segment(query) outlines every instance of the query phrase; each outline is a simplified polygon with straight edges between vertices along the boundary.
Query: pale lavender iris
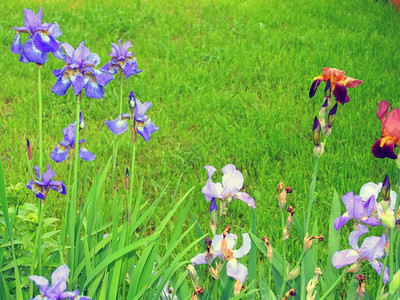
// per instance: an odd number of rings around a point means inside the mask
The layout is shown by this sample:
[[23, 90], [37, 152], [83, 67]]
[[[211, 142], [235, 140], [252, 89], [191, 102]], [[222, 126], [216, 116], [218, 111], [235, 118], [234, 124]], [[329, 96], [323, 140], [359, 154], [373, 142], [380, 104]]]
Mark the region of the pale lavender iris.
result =
[[[147, 110], [152, 106], [152, 102], [146, 102], [142, 104], [138, 99], [137, 100], [131, 90], [129, 102], [130, 107], [134, 110], [134, 123], [136, 132], [140, 134], [147, 143], [150, 138], [152, 133], [156, 132], [160, 128], [154, 125], [154, 124], [147, 114]], [[131, 118], [132, 113], [130, 114], [122, 114], [112, 121], [106, 121], [105, 123], [112, 133], [116, 135], [120, 135], [126, 131], [128, 127], [128, 122]]]
[[78, 95], [84, 89], [87, 97], [99, 99], [104, 97], [104, 88], [114, 77], [109, 73], [96, 69], [96, 67], [100, 62], [100, 57], [96, 54], [91, 52], [88, 48], [84, 46], [84, 42], [81, 42], [77, 48], [75, 49], [70, 45], [66, 43], [61, 44], [61, 47], [64, 51], [66, 55], [64, 60], [66, 64], [61, 70], [54, 70], [53, 74], [58, 80], [52, 89], [52, 92], [60, 96], [65, 95], [71, 84], [75, 95]]
[[[39, 12], [36, 14], [32, 11], [28, 9], [24, 9], [24, 26], [13, 28], [16, 32], [12, 45], [11, 50], [14, 54], [20, 54], [20, 61], [24, 63], [32, 62], [41, 65], [45, 63], [48, 58], [47, 53], [52, 52], [56, 58], [63, 59], [63, 54], [60, 50], [59, 42], [55, 39], [61, 35], [61, 31], [59, 26], [55, 21], [53, 24], [47, 23], [42, 24], [42, 12], [43, 8], [40, 8]], [[30, 36], [23, 46], [22, 44], [21, 37], [21, 33], [26, 33]]]
[[84, 296], [79, 296], [79, 290], [71, 291], [65, 291], [67, 288], [67, 280], [69, 276], [69, 269], [66, 265], [62, 265], [53, 272], [51, 276], [51, 286], [49, 286], [49, 281], [44, 277], [36, 275], [30, 276], [29, 275], [29, 279], [33, 281], [40, 289], [40, 295], [36, 296], [33, 300], [40, 299], [58, 300], [59, 299], [73, 299], [90, 300], [91, 298]]
[[244, 192], [238, 192], [242, 189], [244, 181], [243, 175], [233, 164], [229, 164], [222, 168], [223, 176], [222, 183], [216, 183], [212, 182], [212, 177], [216, 170], [214, 166], [204, 166], [208, 174], [208, 179], [205, 186], [203, 187], [202, 192], [206, 200], [210, 201], [214, 198], [218, 198], [229, 203], [234, 200], [238, 199], [246, 203], [246, 204], [254, 209], [256, 208], [255, 204], [254, 199]]
[[112, 60], [102, 67], [101, 70], [108, 72], [114, 75], [118, 72], [118, 68], [124, 72], [126, 78], [128, 78], [132, 75], [135, 75], [143, 71], [138, 69], [136, 58], [135, 58], [133, 53], [127, 50], [132, 46], [130, 41], [125, 42], [121, 47], [121, 39], [120, 39], [117, 46], [115, 43], [111, 43], [112, 46], [110, 55], [111, 59]]
[[346, 207], [346, 212], [341, 216], [334, 220], [334, 227], [337, 231], [349, 221], [347, 220], [354, 219], [358, 222], [362, 222], [372, 226], [377, 226], [381, 224], [375, 217], [371, 217], [372, 212], [376, 205], [376, 200], [374, 195], [371, 195], [364, 203], [361, 196], [355, 195], [352, 191], [342, 196], [342, 200]]
[[[375, 236], [371, 236], [366, 238], [362, 243], [361, 247], [358, 247], [358, 241], [361, 236], [370, 231], [365, 225], [359, 224], [358, 226], [358, 230], [351, 232], [349, 236], [349, 243], [352, 249], [343, 250], [335, 253], [332, 258], [332, 262], [333, 266], [339, 269], [344, 266], [352, 264], [358, 261], [363, 261], [368, 260], [371, 265], [376, 271], [380, 276], [382, 271], [382, 263], [377, 260], [385, 256], [386, 235], [383, 233], [381, 237]], [[389, 280], [389, 270], [386, 266], [383, 278], [383, 282], [386, 284]]]
[[[248, 271], [247, 267], [239, 263], [237, 259], [242, 257], [248, 254], [251, 248], [251, 240], [248, 233], [242, 233], [243, 245], [237, 250], [233, 250], [236, 243], [237, 235], [235, 234], [228, 233], [225, 238], [227, 243], [227, 249], [232, 250], [233, 254], [232, 257], [227, 258], [227, 275], [243, 283], [248, 275]], [[212, 241], [213, 255], [213, 260], [219, 257], [222, 261], [226, 258], [222, 252], [221, 247], [221, 243], [224, 238], [222, 233], [217, 235], [215, 235]], [[197, 255], [191, 259], [192, 265], [207, 264], [206, 259], [206, 252]]]
[[66, 194], [66, 190], [65, 186], [62, 181], [55, 181], [51, 180], [55, 177], [55, 173], [53, 169], [50, 169], [50, 164], [49, 164], [45, 173], [41, 176], [39, 167], [35, 166], [34, 168], [36, 172], [37, 179], [36, 181], [30, 180], [26, 187], [35, 193], [36, 197], [45, 200], [47, 196], [49, 190], [52, 189], [64, 195]]
[[[63, 134], [64, 138], [55, 148], [50, 155], [51, 159], [58, 163], [64, 161], [69, 156], [70, 150], [75, 149], [76, 127], [76, 122], [73, 122], [63, 129]], [[88, 161], [92, 161], [97, 157], [83, 146], [85, 139], [80, 139], [79, 142], [80, 147], [79, 150], [79, 157], [84, 160]], [[79, 129], [82, 129], [84, 126], [84, 122], [82, 118], [82, 114], [80, 112], [80, 118]]]

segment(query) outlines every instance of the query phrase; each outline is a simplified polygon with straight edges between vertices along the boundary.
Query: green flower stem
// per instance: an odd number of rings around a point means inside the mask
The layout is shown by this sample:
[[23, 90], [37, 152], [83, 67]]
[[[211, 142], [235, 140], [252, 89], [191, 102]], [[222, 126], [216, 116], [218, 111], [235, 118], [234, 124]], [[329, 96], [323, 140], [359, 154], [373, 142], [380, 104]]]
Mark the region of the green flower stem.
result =
[[376, 299], [379, 299], [381, 294], [381, 292], [380, 294], [382, 288], [383, 282], [384, 271], [387, 265], [387, 256], [385, 256], [384, 262], [382, 267], [382, 271], [381, 271], [379, 283], [376, 296]]
[[66, 189], [67, 189], [66, 193], [65, 202], [65, 215], [63, 221], [62, 231], [61, 238], [63, 250], [65, 249], [67, 233], [68, 216], [69, 208], [69, 199], [72, 197], [69, 197], [71, 189], [70, 187], [71, 183], [72, 171], [72, 166], [73, 158], [71, 157], [69, 157], [69, 172], [67, 184]]
[[76, 125], [75, 123], [76, 129], [75, 144], [74, 151], [75, 149], [74, 166], [73, 187], [71, 203], [70, 202], [69, 229], [70, 256], [69, 254], [71, 263], [70, 264], [71, 273], [74, 278], [75, 274], [75, 259], [76, 261], [75, 252], [75, 234], [76, 212], [76, 207], [79, 187], [78, 183], [79, 151], [79, 144], [80, 110], [81, 92], [77, 95], [76, 112]]
[[132, 152], [131, 166], [129, 180], [130, 180], [129, 195], [128, 208], [128, 212], [131, 219], [133, 217], [134, 219], [133, 221], [131, 220], [131, 223], [134, 223], [136, 219], [136, 217], [137, 216], [132, 216], [132, 209], [131, 211], [133, 196], [133, 185], [135, 173], [135, 165], [136, 147], [136, 140], [134, 143], [133, 141]]
[[40, 170], [42, 170], [43, 164], [43, 156], [42, 158], [43, 151], [43, 147], [42, 124], [42, 97], [41, 78], [41, 65], [38, 65], [38, 91], [39, 111], [39, 166]]
[[[279, 296], [282, 296], [284, 293], [286, 285], [286, 263], [285, 265], [286, 258], [285, 243], [286, 243], [284, 239], [284, 232], [285, 231], [282, 231], [283, 249], [282, 255], [283, 259], [283, 269], [282, 284]], [[284, 210], [280, 209], [281, 213], [281, 221], [282, 229], [283, 230], [285, 226], [284, 219], [283, 211]]]
[[121, 69], [120, 71], [120, 115], [122, 114], [123, 100], [122, 101], [123, 97], [123, 73]]
[[305, 234], [309, 231], [309, 227], [311, 219], [311, 215], [314, 197], [316, 181], [318, 171], [319, 163], [319, 157], [316, 157], [315, 159], [314, 170], [312, 177], [312, 181], [310, 186], [309, 195], [309, 199], [307, 212], [307, 216], [304, 233]]
[[335, 282], [322, 297], [318, 298], [321, 300], [326, 299], [330, 294], [343, 279], [347, 273], [347, 269], [345, 269]]

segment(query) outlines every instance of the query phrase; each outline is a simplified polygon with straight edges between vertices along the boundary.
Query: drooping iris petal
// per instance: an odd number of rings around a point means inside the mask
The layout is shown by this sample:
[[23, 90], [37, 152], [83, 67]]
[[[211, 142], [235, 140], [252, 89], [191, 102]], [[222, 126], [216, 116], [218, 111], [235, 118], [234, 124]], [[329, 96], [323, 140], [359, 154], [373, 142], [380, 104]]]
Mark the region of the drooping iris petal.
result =
[[213, 197], [214, 198], [222, 198], [222, 191], [223, 189], [221, 183], [213, 183], [211, 178], [215, 172], [216, 171], [215, 167], [211, 166], [205, 166], [205, 168], [208, 174], [208, 179], [205, 186], [203, 187], [202, 192], [204, 196], [207, 201], [211, 201]]
[[34, 44], [33, 39], [29, 39], [24, 45], [22, 49], [23, 54], [28, 60], [37, 64], [43, 64], [47, 61], [48, 57], [46, 53], [43, 52], [36, 48]]
[[68, 77], [69, 76], [64, 75], [63, 76], [59, 78], [55, 85], [51, 89], [54, 94], [61, 96], [65, 95], [67, 91], [71, 84], [71, 82]]
[[[383, 264], [380, 262], [376, 260], [372, 261], [369, 261], [371, 265], [379, 275], [380, 276], [382, 272], [382, 270]], [[389, 282], [390, 276], [389, 268], [386, 265], [383, 278], [383, 283], [386, 284]]]
[[243, 233], [242, 235], [243, 239], [243, 243], [242, 247], [237, 250], [233, 250], [233, 257], [236, 258], [240, 258], [248, 254], [251, 248], [251, 240], [248, 233]]
[[343, 104], [349, 101], [349, 100], [348, 96], [346, 99], [347, 94], [347, 90], [346, 86], [339, 82], [336, 82], [335, 88], [333, 91], [333, 93], [336, 99], [336, 101], [342, 104]]
[[64, 146], [60, 145], [57, 145], [50, 155], [50, 158], [54, 160], [54, 161], [58, 163], [63, 161], [68, 157], [69, 151], [69, 147]]
[[334, 226], [335, 230], [338, 230], [346, 224], [351, 218], [347, 212], [340, 216], [334, 220]]
[[79, 157], [84, 160], [89, 161], [93, 161], [96, 157], [95, 155], [85, 148], [83, 147], [82, 146], [79, 150]]
[[348, 239], [350, 245], [353, 249], [358, 251], [360, 250], [358, 244], [359, 238], [363, 235], [369, 232], [369, 230], [367, 226], [360, 224], [358, 226], [358, 230], [356, 230], [350, 233]]
[[235, 198], [240, 200], [246, 203], [246, 204], [254, 209], [256, 208], [254, 199], [247, 194], [248, 193], [243, 192], [239, 192], [235, 194]]
[[49, 184], [50, 188], [64, 195], [66, 195], [66, 188], [62, 181], [51, 181]]
[[363, 242], [360, 249], [360, 255], [364, 258], [373, 261], [377, 259], [379, 259], [385, 256], [384, 248], [386, 243], [386, 235], [384, 234], [383, 233], [381, 237], [375, 236], [371, 236], [366, 238]]
[[248, 274], [248, 270], [247, 267], [242, 264], [238, 262], [236, 258], [231, 258], [233, 259], [229, 259], [226, 265], [227, 273], [227, 275], [235, 279], [240, 281], [242, 284], [245, 281]]
[[21, 42], [21, 37], [19, 33], [17, 32], [15, 36], [11, 47], [11, 51], [15, 54], [21, 54], [22, 47]]
[[93, 72], [95, 76], [97, 81], [100, 85], [105, 86], [112, 80], [115, 78], [111, 75], [105, 72], [103, 72], [99, 70], [94, 69]]
[[145, 127], [144, 122], [137, 122], [136, 125], [137, 133], [139, 133], [146, 142], [148, 142], [151, 136], [149, 131], [147, 127]]
[[393, 142], [383, 144], [382, 148], [380, 145], [382, 140], [382, 138], [381, 138], [377, 140], [372, 147], [372, 154], [377, 158], [384, 158], [386, 157], [391, 159], [395, 159], [398, 157], [397, 156], [394, 152], [395, 143]]
[[227, 196], [230, 194], [234, 194], [238, 192], [243, 186], [244, 180], [242, 173], [236, 169], [235, 165], [231, 164], [229, 164], [222, 168], [223, 176], [222, 180], [223, 190], [222, 192], [223, 196]]
[[340, 251], [335, 253], [332, 257], [332, 263], [335, 268], [339, 269], [343, 267], [344, 266], [352, 264], [356, 262], [359, 257], [359, 252], [353, 249], [348, 249], [346, 250]]
[[104, 90], [102, 86], [96, 81], [92, 79], [90, 79], [86, 85], [84, 87], [86, 94], [87, 97], [96, 99], [100, 99], [104, 97]]
[[112, 60], [102, 67], [101, 68], [100, 70], [107, 72], [114, 75], [115, 74], [119, 71], [118, 70], [116, 66], [115, 67], [116, 61], [117, 60], [113, 59]]
[[33, 37], [33, 41], [35, 46], [39, 51], [46, 52], [53, 52], [58, 50], [59, 46], [55, 39], [47, 32], [45, 31], [38, 31]]
[[84, 87], [85, 83], [84, 77], [79, 72], [75, 71], [69, 74], [69, 76], [70, 81], [71, 81], [75, 96], [76, 95], [78, 95]]
[[105, 123], [110, 130], [116, 135], [119, 135], [123, 133], [127, 130], [128, 126], [128, 122], [124, 119], [120, 118], [122, 117], [120, 116], [116, 119], [112, 121], [106, 121]]

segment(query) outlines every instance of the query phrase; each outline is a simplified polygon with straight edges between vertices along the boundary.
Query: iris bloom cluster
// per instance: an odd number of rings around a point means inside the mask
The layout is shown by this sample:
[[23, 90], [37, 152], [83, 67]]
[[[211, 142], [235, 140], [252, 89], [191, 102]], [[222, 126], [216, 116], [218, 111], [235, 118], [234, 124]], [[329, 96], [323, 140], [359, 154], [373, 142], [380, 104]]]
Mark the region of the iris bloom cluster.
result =
[[62, 181], [55, 181], [51, 180], [55, 177], [55, 173], [53, 169], [50, 169], [50, 164], [49, 164], [45, 173], [41, 176], [39, 167], [35, 166], [34, 168], [36, 172], [37, 180], [30, 180], [26, 187], [32, 191], [36, 196], [44, 201], [45, 200], [50, 189], [52, 189], [66, 196], [66, 190], [65, 186]]
[[81, 42], [77, 48], [75, 49], [67, 43], [62, 43], [61, 47], [64, 51], [66, 56], [65, 56], [64, 60], [66, 64], [63, 68], [59, 70], [57, 69], [53, 71], [53, 75], [58, 79], [52, 90], [54, 94], [61, 96], [65, 95], [71, 84], [75, 95], [81, 94], [82, 89], [84, 89], [87, 97], [99, 99], [104, 97], [104, 91], [103, 87], [107, 85], [114, 77], [107, 72], [96, 69], [96, 67], [100, 62], [100, 57], [96, 54], [91, 52], [88, 48], [84, 46], [85, 42]]
[[212, 177], [216, 170], [216, 168], [212, 166], [204, 166], [208, 174], [208, 179], [205, 186], [203, 187], [202, 192], [204, 196], [207, 201], [212, 201], [212, 207], [210, 207], [210, 212], [215, 209], [215, 198], [221, 199], [220, 214], [222, 215], [226, 214], [227, 206], [233, 201], [237, 199], [241, 200], [254, 209], [256, 208], [254, 199], [244, 192], [238, 192], [243, 188], [244, 179], [243, 174], [232, 164], [228, 164], [222, 168], [223, 175], [222, 179], [222, 183], [216, 183], [212, 182]]
[[119, 69], [124, 72], [126, 78], [128, 78], [132, 75], [135, 75], [143, 71], [138, 69], [136, 58], [133, 56], [134, 54], [128, 50], [132, 45], [130, 41], [125, 42], [121, 47], [121, 39], [120, 39], [117, 46], [115, 43], [111, 43], [112, 47], [109, 56], [111, 57], [111, 61], [109, 62], [100, 69], [103, 71], [108, 72], [114, 75], [118, 72], [118, 68]]
[[[385, 158], [385, 157], [396, 160], [397, 156], [394, 151], [394, 147], [400, 146], [400, 108], [395, 108], [387, 114], [389, 105], [388, 101], [382, 100], [379, 104], [377, 112], [377, 116], [381, 122], [381, 137], [376, 141], [372, 147], [372, 151], [373, 155], [377, 158]], [[385, 117], [386, 114], [388, 115]]]
[[233, 250], [236, 243], [237, 235], [229, 232], [228, 233], [224, 232], [224, 233], [216, 235], [214, 237], [209, 248], [208, 248], [206, 252], [199, 254], [190, 260], [193, 265], [207, 264], [211, 267], [213, 261], [218, 258], [222, 261], [227, 261], [226, 267], [227, 275], [235, 279], [243, 284], [248, 274], [248, 270], [246, 266], [238, 262], [237, 258], [241, 258], [248, 254], [251, 248], [251, 240], [248, 233], [242, 233], [243, 241], [243, 245], [237, 250]]
[[129, 101], [128, 101], [131, 113], [129, 114], [123, 113], [114, 120], [112, 121], [106, 121], [105, 123], [112, 133], [116, 135], [120, 135], [126, 131], [128, 127], [128, 121], [126, 120], [131, 120], [133, 123], [134, 139], [136, 142], [136, 133], [140, 134], [147, 143], [150, 138], [152, 133], [156, 132], [159, 128], [155, 125], [146, 113], [149, 108], [153, 106], [151, 102], [146, 102], [142, 104], [139, 100], [135, 98], [133, 91], [131, 91]]
[[49, 281], [44, 277], [36, 275], [30, 276], [29, 275], [29, 279], [33, 281], [39, 288], [40, 292], [40, 295], [38, 295], [34, 298], [29, 300], [40, 300], [47, 299], [51, 300], [66, 299], [71, 299], [90, 300], [90, 297], [82, 296], [79, 295], [79, 290], [71, 291], [65, 291], [67, 287], [67, 280], [69, 276], [69, 269], [66, 265], [62, 265], [53, 272], [51, 276], [52, 285], [49, 287]]
[[330, 79], [331, 88], [337, 102], [343, 104], [349, 102], [350, 100], [347, 93], [347, 87], [354, 88], [358, 86], [363, 83], [363, 81], [349, 77], [344, 75], [346, 71], [343, 71], [333, 68], [326, 67], [322, 69], [323, 71], [323, 75], [315, 77], [309, 92], [309, 97], [312, 98], [315, 94], [317, 89], [322, 81], [328, 82]]
[[[64, 161], [68, 156], [71, 150], [75, 149], [76, 127], [76, 121], [68, 125], [68, 127], [64, 128], [62, 132], [63, 132], [64, 138], [55, 148], [50, 155], [51, 159], [58, 163]], [[80, 139], [79, 142], [80, 147], [79, 150], [79, 157], [84, 160], [88, 161], [92, 161], [97, 157], [83, 146], [85, 139]], [[84, 121], [82, 117], [82, 113], [80, 113], [79, 131], [84, 128]]]
[[[385, 256], [384, 250], [387, 240], [386, 235], [376, 236], [372, 236], [365, 238], [360, 248], [358, 242], [360, 237], [369, 232], [368, 227], [362, 223], [372, 226], [378, 226], [383, 222], [382, 226], [389, 225], [394, 228], [394, 217], [393, 214], [397, 199], [397, 195], [394, 191], [390, 190], [390, 183], [387, 175], [383, 183], [377, 184], [370, 182], [364, 185], [360, 191], [360, 195], [354, 195], [353, 191], [346, 194], [341, 198], [346, 207], [346, 212], [334, 221], [334, 226], [337, 231], [349, 220], [353, 219], [357, 222], [356, 227], [358, 229], [350, 233], [349, 238], [350, 249], [339, 251], [334, 254], [332, 258], [333, 265], [338, 269], [344, 266], [352, 264], [351, 270], [357, 272], [361, 266], [362, 261], [368, 260], [372, 267], [381, 275], [383, 264], [378, 260]], [[386, 267], [384, 272], [383, 281], [386, 284], [389, 280], [389, 269]], [[381, 197], [382, 201], [378, 203], [375, 201]], [[393, 222], [387, 222], [391, 218]], [[387, 217], [392, 215], [392, 218]]]
[[[45, 63], [48, 58], [47, 53], [51, 52], [56, 58], [63, 59], [64, 55], [60, 50], [59, 41], [55, 40], [62, 34], [59, 26], [55, 21], [53, 24], [47, 23], [42, 24], [42, 12], [43, 8], [40, 8], [39, 12], [36, 14], [32, 11], [28, 9], [24, 9], [24, 26], [13, 28], [16, 32], [12, 45], [11, 50], [14, 54], [20, 54], [20, 61], [24, 63], [32, 62], [41, 65]], [[23, 46], [21, 42], [21, 34], [26, 32], [29, 36], [28, 40]]]

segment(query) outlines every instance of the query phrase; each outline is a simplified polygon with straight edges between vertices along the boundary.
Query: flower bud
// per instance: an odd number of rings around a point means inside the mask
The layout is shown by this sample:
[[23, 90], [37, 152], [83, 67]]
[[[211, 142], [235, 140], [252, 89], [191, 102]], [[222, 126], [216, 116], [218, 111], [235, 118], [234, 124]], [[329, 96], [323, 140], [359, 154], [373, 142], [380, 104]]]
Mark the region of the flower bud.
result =
[[33, 160], [32, 159], [32, 151], [31, 146], [28, 138], [27, 141], [27, 152], [29, 161]]
[[390, 282], [389, 289], [389, 293], [393, 295], [400, 289], [400, 270], [398, 270], [394, 275], [392, 281]]
[[362, 265], [361, 261], [359, 260], [358, 260], [350, 266], [347, 270], [347, 272], [352, 273], [357, 273], [360, 269]]
[[238, 294], [241, 292], [243, 284], [242, 286], [242, 284], [238, 279], [235, 283], [234, 288], [234, 296], [240, 295]]
[[384, 211], [383, 211], [381, 215], [381, 219], [384, 224], [390, 228], [394, 228], [395, 226], [395, 218], [393, 214], [388, 210]]
[[136, 99], [134, 95], [133, 91], [131, 91], [128, 102], [129, 107], [131, 111], [133, 110], [134, 112], [135, 108], [135, 104], [136, 105], [135, 101]]
[[199, 284], [199, 278], [195, 269], [193, 265], [189, 264], [187, 267], [188, 274], [190, 275], [192, 282], [194, 290]]
[[328, 100], [326, 99], [323, 104], [319, 112], [319, 118], [320, 120], [324, 120], [325, 119], [326, 111], [327, 113]]
[[362, 282], [365, 280], [365, 275], [361, 274], [357, 274], [355, 278], [359, 281], [359, 285], [357, 289], [357, 295], [362, 298], [363, 298], [363, 297], [365, 293], [365, 283]]
[[283, 230], [283, 241], [284, 241], [288, 240], [289, 236], [289, 231], [286, 225]]
[[331, 79], [329, 78], [326, 84], [324, 93], [324, 97], [329, 98], [331, 97], [331, 87], [332, 87], [331, 83]]
[[313, 150], [313, 151], [316, 156], [316, 157], [320, 157], [323, 154], [324, 150], [324, 146], [321, 144], [317, 145], [316, 145]]
[[288, 300], [290, 296], [295, 296], [296, 294], [295, 289], [291, 288], [293, 289], [291, 289], [286, 293], [282, 299], [283, 300]]
[[381, 192], [380, 194], [383, 200], [387, 200], [390, 199], [390, 181], [388, 176], [387, 173], [383, 182]]
[[82, 112], [80, 112], [79, 128], [81, 131], [85, 126], [85, 124], [82, 116]]
[[338, 104], [336, 103], [331, 110], [330, 110], [328, 114], [328, 118], [327, 122], [330, 127], [332, 127], [334, 123], [337, 110], [337, 108]]
[[215, 198], [212, 198], [210, 206], [210, 216], [209, 218], [210, 222], [210, 226], [211, 230], [214, 235], [216, 234], [217, 224], [217, 217], [218, 207], [217, 207]]
[[125, 186], [126, 190], [129, 190], [129, 171], [127, 167], [126, 169], [125, 182]]
[[279, 202], [279, 207], [280, 205], [281, 210], [285, 210], [284, 209], [286, 205], [286, 194], [287, 194], [286, 190], [284, 190], [279, 194], [278, 198]]
[[281, 191], [281, 193], [284, 187], [284, 183], [280, 182], [279, 183], [277, 189]]
[[300, 269], [298, 265], [296, 268], [294, 268], [290, 273], [289, 270], [289, 266], [287, 266], [286, 279], [286, 281], [292, 280], [296, 279], [299, 275], [300, 273]]
[[327, 124], [324, 126], [324, 136], [327, 137], [331, 134], [331, 126]]
[[319, 145], [321, 142], [321, 126], [319, 121], [317, 117], [315, 117], [313, 127], [313, 141], [315, 146]]
[[273, 257], [273, 250], [270, 244], [269, 239], [268, 237], [264, 236], [262, 239], [264, 242], [267, 248], [267, 257], [270, 263], [272, 263]]

